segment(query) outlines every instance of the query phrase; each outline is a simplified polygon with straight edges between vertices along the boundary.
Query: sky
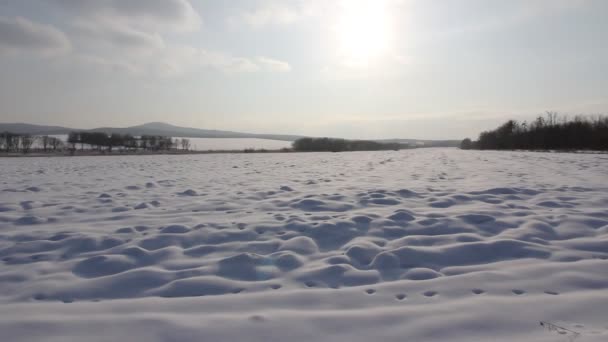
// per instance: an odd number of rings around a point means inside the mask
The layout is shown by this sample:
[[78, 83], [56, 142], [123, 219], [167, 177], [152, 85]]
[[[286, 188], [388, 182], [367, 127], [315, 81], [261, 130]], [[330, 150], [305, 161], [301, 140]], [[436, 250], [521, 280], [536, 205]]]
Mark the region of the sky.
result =
[[608, 113], [608, 0], [154, 0], [4, 0], [0, 2], [0, 122], [20, 122], [86, 128], [105, 126], [122, 127], [160, 121], [182, 126], [261, 133], [275, 133], [357, 138], [459, 139], [476, 135], [509, 119], [528, 120], [547, 111], [557, 111], [566, 115]]

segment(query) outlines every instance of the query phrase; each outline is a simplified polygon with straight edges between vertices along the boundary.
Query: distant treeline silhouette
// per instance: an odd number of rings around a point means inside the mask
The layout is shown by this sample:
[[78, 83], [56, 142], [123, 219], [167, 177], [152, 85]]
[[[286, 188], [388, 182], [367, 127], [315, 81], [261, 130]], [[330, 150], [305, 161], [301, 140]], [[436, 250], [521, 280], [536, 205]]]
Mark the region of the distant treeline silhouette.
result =
[[350, 140], [330, 138], [301, 138], [293, 142], [292, 146], [294, 151], [305, 152], [332, 152], [355, 151], [367, 151], [390, 150], [398, 150], [405, 147], [403, 144], [395, 143], [382, 143], [374, 141], [362, 140]]
[[139, 149], [157, 151], [163, 151], [180, 148], [187, 151], [190, 147], [190, 140], [185, 138], [175, 140], [170, 137], [153, 135], [144, 135], [140, 137], [136, 137], [129, 134], [121, 134], [113, 133], [109, 134], [102, 132], [70, 132], [67, 141], [70, 145], [72, 150], [75, 150], [77, 145], [80, 145], [81, 151], [87, 145], [94, 149], [100, 150], [105, 147], [110, 153], [114, 147], [120, 147], [131, 150], [135, 150]]
[[[185, 138], [179, 139], [172, 139], [171, 137], [150, 135], [144, 135], [140, 137], [135, 137], [129, 134], [109, 134], [101, 132], [69, 132], [67, 140], [68, 148], [73, 154], [79, 146], [82, 151], [87, 145], [87, 149], [101, 151], [102, 149], [112, 152], [113, 148], [120, 148], [135, 151], [139, 149], [149, 151], [164, 151], [181, 149], [184, 150], [189, 150], [191, 145], [190, 140]], [[46, 152], [51, 152], [62, 151], [66, 146], [64, 142], [59, 138], [46, 135], [40, 136], [29, 134], [20, 134], [9, 132], [2, 132], [0, 135], [0, 151], [7, 153], [22, 153], [26, 154], [32, 151], [36, 145], [39, 146], [35, 151]]]
[[461, 144], [461, 149], [494, 149], [498, 150], [509, 149], [554, 150], [608, 150], [608, 117], [600, 115], [594, 117], [579, 115], [570, 119], [565, 116], [560, 116], [554, 112], [547, 112], [545, 117], [539, 116], [532, 122], [509, 120], [494, 130], [482, 132], [477, 141], [472, 141], [468, 138], [463, 140]]
[[58, 138], [45, 135], [46, 136], [36, 136], [29, 134], [20, 134], [9, 132], [2, 132], [0, 135], [0, 151], [7, 153], [16, 152], [21, 152], [25, 154], [30, 152], [36, 141], [39, 141], [45, 152], [50, 150], [55, 151], [63, 147], [63, 142]]

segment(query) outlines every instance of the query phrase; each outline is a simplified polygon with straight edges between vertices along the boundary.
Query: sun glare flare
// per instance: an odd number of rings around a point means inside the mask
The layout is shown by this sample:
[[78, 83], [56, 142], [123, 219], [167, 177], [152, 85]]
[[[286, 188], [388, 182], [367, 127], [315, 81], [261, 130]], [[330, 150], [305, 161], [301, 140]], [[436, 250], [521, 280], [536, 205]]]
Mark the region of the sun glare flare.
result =
[[349, 0], [342, 3], [341, 11], [336, 24], [337, 47], [340, 58], [344, 60], [347, 65], [354, 66], [368, 66], [382, 57], [386, 56], [391, 46], [392, 35], [391, 28], [391, 17], [385, 2], [380, 0]]

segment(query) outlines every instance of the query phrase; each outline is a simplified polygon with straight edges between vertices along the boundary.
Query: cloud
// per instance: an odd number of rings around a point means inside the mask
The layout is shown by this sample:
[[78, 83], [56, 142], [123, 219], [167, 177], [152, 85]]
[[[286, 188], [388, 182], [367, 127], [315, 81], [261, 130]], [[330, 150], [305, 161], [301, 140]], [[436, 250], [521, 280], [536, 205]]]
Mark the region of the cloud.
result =
[[[269, 0], [257, 1], [251, 0], [249, 2], [254, 4], [252, 9], [240, 11], [237, 15], [232, 16], [227, 20], [231, 24], [243, 24], [256, 29], [268, 26], [275, 26], [292, 24], [304, 19], [311, 18], [322, 19], [323, 22], [331, 22], [335, 21], [336, 16], [344, 7], [348, 7], [356, 0], [293, 0], [289, 1], [281, 0]], [[373, 0], [373, 2], [391, 6], [401, 6], [409, 0]]]
[[137, 27], [143, 30], [187, 32], [200, 29], [202, 22], [201, 17], [188, 0], [45, 0], [51, 1], [59, 5], [64, 9], [73, 13], [78, 16], [101, 23], [109, 24], [116, 23]]
[[200, 66], [217, 69], [226, 72], [231, 73], [252, 72], [256, 72], [261, 70], [260, 66], [248, 58], [240, 57], [235, 57], [225, 53], [213, 51], [201, 50], [197, 50], [196, 55], [195, 63]]
[[70, 42], [64, 33], [52, 26], [36, 23], [21, 17], [11, 18], [0, 16], [0, 52], [10, 53], [29, 52], [40, 53], [46, 55], [58, 54], [68, 52], [71, 46]]
[[146, 55], [129, 54], [117, 56], [109, 54], [99, 55], [80, 54], [78, 58], [82, 62], [106, 69], [142, 76], [171, 77], [177, 77], [197, 70], [208, 69], [216, 70], [228, 74], [263, 72], [287, 72], [291, 70], [291, 66], [286, 62], [266, 57], [251, 58], [234, 56], [223, 52], [207, 50], [186, 45], [167, 45], [151, 51]]
[[242, 57], [235, 57], [225, 53], [203, 50], [200, 49], [196, 51], [195, 65], [212, 68], [225, 72], [230, 73], [257, 72], [287, 72], [291, 70], [291, 66], [287, 62], [265, 57], [250, 58]]
[[77, 39], [78, 44], [90, 49], [111, 48], [118, 48], [122, 51], [143, 51], [163, 47], [165, 43], [161, 35], [157, 32], [144, 31], [135, 29], [127, 25], [120, 24], [108, 25], [100, 25], [86, 21], [82, 20], [73, 23], [71, 32]]
[[256, 60], [257, 63], [262, 69], [275, 72], [287, 72], [291, 71], [291, 66], [286, 62], [273, 59], [265, 57], [258, 57]]
[[267, 3], [267, 4], [250, 11], [245, 11], [228, 19], [231, 24], [243, 23], [254, 28], [260, 28], [266, 26], [290, 24], [298, 20], [300, 16], [302, 16], [301, 8], [294, 6], [289, 6], [283, 3]]
[[134, 51], [139, 52], [158, 48], [164, 45], [163, 33], [183, 33], [195, 31], [200, 29], [202, 21], [200, 16], [192, 6], [188, 0], [41, 0], [53, 3], [69, 16], [66, 21], [71, 33], [75, 36], [75, 43], [81, 48], [97, 50], [111, 48], [118, 48], [120, 53]]
[[183, 75], [197, 70], [212, 69], [228, 74], [263, 72], [288, 72], [292, 67], [286, 62], [264, 56], [258, 57], [233, 56], [230, 53], [179, 43], [169, 37], [175, 34], [183, 35], [200, 29], [202, 22], [201, 18], [188, 0], [38, 0], [52, 4], [62, 17], [64, 33], [50, 26], [35, 23], [23, 18], [9, 19], [0, 17], [0, 50], [34, 49], [42, 51], [63, 51], [72, 47], [70, 56], [62, 60], [65, 64], [75, 63], [104, 70], [111, 70], [144, 77], [169, 77]]
[[225, 70], [251, 71], [260, 67], [249, 61], [185, 45], [173, 44], [165, 40], [164, 35], [168, 33], [184, 34], [200, 30], [203, 20], [188, 0], [45, 0], [53, 3], [67, 15], [68, 32], [74, 39], [76, 58], [79, 62], [109, 70], [115, 70], [133, 75], [158, 76], [176, 76], [197, 68], [208, 67]]

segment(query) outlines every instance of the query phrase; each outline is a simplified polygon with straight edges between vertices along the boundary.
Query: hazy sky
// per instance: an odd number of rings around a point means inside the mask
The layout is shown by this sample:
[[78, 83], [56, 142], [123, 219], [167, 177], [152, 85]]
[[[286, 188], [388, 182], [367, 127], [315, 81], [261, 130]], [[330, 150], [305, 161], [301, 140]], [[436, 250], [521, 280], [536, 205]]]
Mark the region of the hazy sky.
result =
[[602, 0], [332, 0], [1, 0], [0, 5], [0, 122], [23, 122], [89, 128], [100, 126], [125, 126], [157, 121], [193, 127], [264, 133], [284, 133], [362, 138], [451, 138], [476, 137], [481, 130], [492, 128], [508, 118], [530, 118], [549, 109], [569, 113], [608, 113], [608, 1]]

